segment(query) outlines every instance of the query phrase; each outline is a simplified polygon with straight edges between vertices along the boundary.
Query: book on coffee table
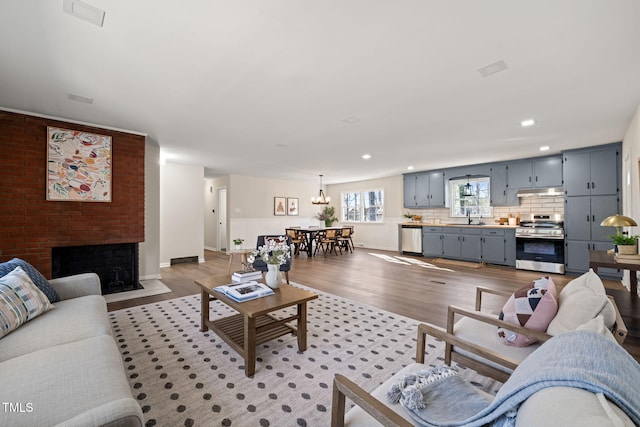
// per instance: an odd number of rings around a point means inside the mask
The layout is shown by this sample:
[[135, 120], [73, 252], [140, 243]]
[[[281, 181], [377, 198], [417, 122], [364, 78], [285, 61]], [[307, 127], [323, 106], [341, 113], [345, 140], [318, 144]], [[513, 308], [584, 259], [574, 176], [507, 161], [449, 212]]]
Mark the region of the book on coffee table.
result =
[[232, 275], [232, 283], [239, 283], [258, 280], [258, 279], [262, 279], [262, 271], [235, 271]]
[[235, 301], [242, 302], [257, 298], [274, 294], [273, 290], [264, 284], [253, 281], [243, 283], [226, 285], [215, 287], [214, 289], [219, 292], [224, 294]]

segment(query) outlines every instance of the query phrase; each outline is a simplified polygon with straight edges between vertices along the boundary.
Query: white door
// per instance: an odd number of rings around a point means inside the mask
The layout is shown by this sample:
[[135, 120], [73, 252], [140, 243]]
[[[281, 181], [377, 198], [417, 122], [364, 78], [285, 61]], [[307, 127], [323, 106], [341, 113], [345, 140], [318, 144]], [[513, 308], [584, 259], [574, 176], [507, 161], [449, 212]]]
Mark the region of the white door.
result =
[[227, 193], [226, 188], [218, 189], [218, 243], [217, 247], [220, 248], [220, 251], [226, 251], [227, 249], [228, 238], [227, 237]]

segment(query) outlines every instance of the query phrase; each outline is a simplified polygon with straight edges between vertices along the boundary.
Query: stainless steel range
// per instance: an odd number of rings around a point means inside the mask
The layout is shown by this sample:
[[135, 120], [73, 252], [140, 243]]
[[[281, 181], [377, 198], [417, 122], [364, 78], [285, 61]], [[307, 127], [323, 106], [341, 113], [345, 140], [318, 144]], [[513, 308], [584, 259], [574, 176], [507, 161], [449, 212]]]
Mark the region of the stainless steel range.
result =
[[516, 268], [520, 269], [565, 274], [564, 239], [564, 218], [562, 214], [530, 214], [521, 217], [520, 226], [515, 230], [516, 242]]

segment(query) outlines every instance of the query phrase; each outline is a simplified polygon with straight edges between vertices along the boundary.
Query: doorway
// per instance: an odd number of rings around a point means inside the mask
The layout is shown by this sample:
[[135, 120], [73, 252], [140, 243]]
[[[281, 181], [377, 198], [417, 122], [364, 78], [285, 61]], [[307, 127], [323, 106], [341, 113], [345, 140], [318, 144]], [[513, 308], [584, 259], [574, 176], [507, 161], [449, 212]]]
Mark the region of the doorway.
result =
[[228, 240], [227, 235], [227, 192], [226, 188], [219, 188], [218, 191], [218, 218], [217, 233], [218, 239], [217, 246], [220, 251], [225, 251], [226, 253]]

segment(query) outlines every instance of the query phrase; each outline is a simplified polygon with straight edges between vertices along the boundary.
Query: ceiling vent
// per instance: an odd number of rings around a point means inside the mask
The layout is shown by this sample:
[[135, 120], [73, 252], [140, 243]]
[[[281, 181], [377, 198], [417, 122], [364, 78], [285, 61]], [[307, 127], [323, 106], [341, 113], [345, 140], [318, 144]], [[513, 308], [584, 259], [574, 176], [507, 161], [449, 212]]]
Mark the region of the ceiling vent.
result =
[[493, 63], [478, 69], [478, 71], [483, 77], [487, 77], [502, 71], [506, 70], [508, 67], [504, 60], [500, 60]]
[[68, 99], [78, 102], [89, 104], [92, 104], [94, 100], [93, 99], [93, 98], [84, 97], [79, 95], [72, 94], [68, 94]]
[[97, 26], [102, 27], [104, 21], [105, 13], [104, 11], [78, 0], [63, 0], [63, 11], [68, 14]]

